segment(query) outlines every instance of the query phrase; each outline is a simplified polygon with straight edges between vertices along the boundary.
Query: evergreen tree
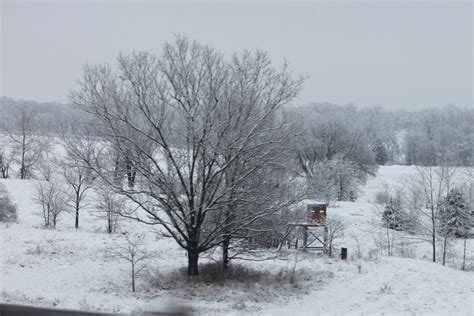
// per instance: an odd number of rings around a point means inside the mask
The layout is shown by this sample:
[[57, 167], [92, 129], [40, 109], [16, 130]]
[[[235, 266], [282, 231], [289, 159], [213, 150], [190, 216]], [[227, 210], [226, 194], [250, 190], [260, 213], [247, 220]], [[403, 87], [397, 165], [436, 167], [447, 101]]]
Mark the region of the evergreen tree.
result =
[[387, 162], [388, 158], [388, 154], [386, 149], [385, 146], [381, 140], [377, 140], [374, 145], [373, 150], [375, 154], [375, 162], [380, 165], [384, 165]]
[[383, 218], [382, 219], [385, 227], [396, 230], [400, 231], [409, 229], [409, 220], [408, 216], [402, 209], [399, 201], [391, 198], [389, 202], [385, 207], [383, 214]]
[[473, 219], [473, 215], [469, 205], [465, 198], [463, 193], [456, 189], [452, 189], [442, 202], [440, 209], [439, 220], [440, 228], [442, 233], [448, 235], [453, 235], [457, 237], [466, 237], [474, 223]]

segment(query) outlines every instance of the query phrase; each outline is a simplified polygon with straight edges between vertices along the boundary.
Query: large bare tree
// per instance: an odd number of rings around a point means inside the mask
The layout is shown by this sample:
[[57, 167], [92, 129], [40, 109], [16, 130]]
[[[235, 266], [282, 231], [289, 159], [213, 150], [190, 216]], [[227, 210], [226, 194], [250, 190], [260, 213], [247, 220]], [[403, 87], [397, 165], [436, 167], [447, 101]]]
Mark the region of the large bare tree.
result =
[[[141, 207], [146, 216], [138, 212], [125, 215], [147, 223], [161, 225], [188, 254], [188, 275], [197, 275], [199, 254], [223, 243], [224, 238], [250, 225], [273, 210], [268, 206], [265, 211], [253, 210], [239, 215], [238, 222], [226, 220], [230, 205], [235, 202], [235, 193], [245, 188], [244, 183], [258, 172], [263, 178], [265, 169], [272, 170], [282, 146], [279, 134], [282, 126], [281, 107], [295, 98], [302, 86], [303, 78], [295, 78], [285, 65], [278, 69], [274, 68], [266, 54], [245, 52], [226, 61], [221, 53], [212, 48], [178, 37], [174, 43], [165, 45], [161, 57], [145, 53], [136, 53], [129, 56], [119, 56], [117, 72], [107, 65], [86, 66], [78, 88], [71, 93], [71, 100], [82, 109], [92, 114], [104, 140], [93, 159], [82, 159], [103, 181]], [[117, 150], [132, 163], [137, 176], [134, 186], [124, 186], [122, 181], [114, 181], [113, 170], [104, 158], [112, 149]], [[237, 163], [245, 165], [231, 182], [226, 175]]]

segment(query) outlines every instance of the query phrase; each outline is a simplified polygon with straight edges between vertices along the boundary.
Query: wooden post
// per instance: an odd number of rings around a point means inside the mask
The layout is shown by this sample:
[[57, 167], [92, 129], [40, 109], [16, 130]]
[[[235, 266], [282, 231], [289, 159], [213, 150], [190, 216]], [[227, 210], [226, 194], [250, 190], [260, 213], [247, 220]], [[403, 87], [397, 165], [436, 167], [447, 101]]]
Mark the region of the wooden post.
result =
[[347, 260], [347, 248], [341, 248], [341, 260]]

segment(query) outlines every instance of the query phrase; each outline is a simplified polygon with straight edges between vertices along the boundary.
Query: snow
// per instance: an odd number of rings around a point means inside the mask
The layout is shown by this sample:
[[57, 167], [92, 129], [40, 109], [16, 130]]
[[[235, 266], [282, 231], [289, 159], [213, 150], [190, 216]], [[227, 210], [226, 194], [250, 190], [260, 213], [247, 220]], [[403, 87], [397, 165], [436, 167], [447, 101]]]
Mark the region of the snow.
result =
[[[267, 293], [261, 284], [254, 283], [247, 287], [217, 287], [198, 285], [186, 292], [152, 286], [153, 277], [173, 272], [186, 265], [186, 254], [172, 240], [159, 236], [159, 228], [132, 222], [121, 222], [120, 231], [147, 231], [147, 247], [159, 254], [150, 262], [148, 273], [138, 277], [136, 294], [130, 291], [128, 263], [107, 256], [105, 250], [112, 242], [125, 238], [121, 233], [109, 235], [104, 232], [104, 224], [85, 209], [81, 212], [80, 230], [74, 230], [74, 216], [65, 213], [55, 230], [43, 229], [39, 206], [33, 201], [35, 180], [0, 179], [17, 207], [19, 223], [0, 224], [1, 249], [0, 254], [0, 302], [111, 312], [129, 312], [134, 309], [163, 309], [171, 302], [191, 306], [198, 314], [233, 315], [257, 314], [268, 315], [365, 314], [406, 314], [473, 315], [474, 273], [459, 270], [461, 242], [454, 243], [448, 266], [430, 262], [430, 245], [422, 241], [411, 244], [411, 258], [387, 257], [377, 251], [377, 240], [382, 232], [373, 224], [375, 216], [373, 202], [376, 192], [382, 190], [384, 186], [400, 184], [409, 176], [415, 174], [414, 167], [398, 166], [380, 167], [378, 175], [367, 183], [360, 198], [355, 202], [340, 202], [328, 209], [328, 216], [338, 215], [348, 223], [345, 236], [336, 241], [336, 248], [347, 247], [349, 251], [349, 261], [323, 257], [318, 253], [306, 253], [297, 264], [297, 272], [302, 278], [299, 288], [287, 293]], [[291, 269], [293, 262], [279, 258], [267, 261], [241, 262], [251, 267], [276, 273]], [[468, 242], [468, 262], [472, 265], [474, 258], [474, 243], [471, 238]], [[314, 276], [305, 280], [308, 274]]]
[[[419, 260], [396, 258], [391, 257], [369, 262], [349, 262], [343, 265], [339, 264], [335, 279], [326, 287], [312, 292], [303, 298], [294, 301], [289, 305], [261, 313], [267, 315], [289, 315], [297, 311], [297, 315], [336, 314], [379, 314], [383, 312], [389, 314], [409, 314], [470, 315], [472, 311], [471, 301], [474, 289], [471, 276], [467, 277], [465, 272], [457, 271], [437, 264], [424, 262], [421, 265]], [[358, 268], [359, 263], [361, 267], [360, 274]]]

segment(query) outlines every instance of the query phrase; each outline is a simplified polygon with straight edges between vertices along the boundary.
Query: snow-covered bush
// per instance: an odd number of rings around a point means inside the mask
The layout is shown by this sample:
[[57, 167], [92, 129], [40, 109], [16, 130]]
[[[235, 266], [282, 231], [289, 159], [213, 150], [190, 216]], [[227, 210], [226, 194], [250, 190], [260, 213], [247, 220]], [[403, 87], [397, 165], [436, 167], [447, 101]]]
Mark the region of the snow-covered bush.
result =
[[17, 211], [15, 205], [11, 202], [9, 197], [3, 185], [0, 185], [0, 222], [15, 222], [17, 219]]

